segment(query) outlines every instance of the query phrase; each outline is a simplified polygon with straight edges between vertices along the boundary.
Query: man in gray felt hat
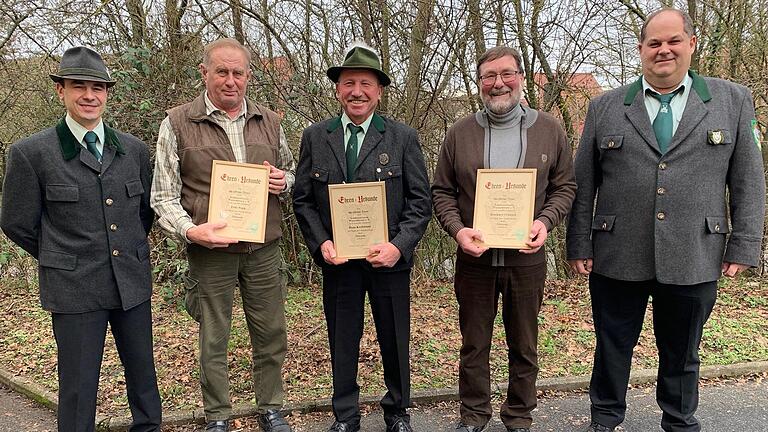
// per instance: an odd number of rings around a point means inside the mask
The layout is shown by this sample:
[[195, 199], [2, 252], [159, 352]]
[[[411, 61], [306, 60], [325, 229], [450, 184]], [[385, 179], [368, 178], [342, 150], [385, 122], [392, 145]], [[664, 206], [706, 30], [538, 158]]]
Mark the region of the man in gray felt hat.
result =
[[57, 352], [59, 390], [58, 427], [59, 432], [89, 432], [95, 429], [96, 398], [107, 324], [111, 329], [125, 372], [128, 401], [133, 419], [130, 432], [160, 431], [161, 407], [153, 358], [150, 298], [151, 294], [151, 272], [147, 237], [154, 215], [149, 205], [151, 177], [148, 148], [136, 137], [108, 127], [102, 120], [110, 87], [114, 84], [99, 54], [85, 47], [74, 47], [64, 53], [57, 73], [50, 75], [56, 86], [56, 92], [66, 109], [66, 116], [54, 126], [19, 141], [10, 147], [6, 168], [0, 226], [10, 239], [38, 260], [40, 297], [43, 308], [51, 313]]
[[[410, 275], [416, 245], [423, 235], [431, 216], [431, 203], [427, 173], [416, 131], [408, 126], [374, 113], [385, 87], [391, 80], [381, 68], [379, 58], [373, 50], [364, 46], [355, 46], [348, 51], [343, 65], [329, 68], [326, 75], [336, 84], [336, 97], [343, 108], [340, 116], [316, 123], [303, 131], [293, 199], [294, 211], [308, 248], [323, 272], [323, 298], [330, 345], [333, 377], [333, 409], [336, 420], [329, 431], [336, 432], [358, 431], [360, 418], [357, 376], [360, 340], [363, 332], [365, 294], [369, 297], [381, 353], [387, 392], [381, 401], [387, 432], [407, 432], [412, 430], [406, 409], [410, 403], [409, 339]], [[371, 246], [365, 259], [342, 259], [337, 257], [331, 224], [328, 186], [332, 184], [385, 181], [389, 241]]]

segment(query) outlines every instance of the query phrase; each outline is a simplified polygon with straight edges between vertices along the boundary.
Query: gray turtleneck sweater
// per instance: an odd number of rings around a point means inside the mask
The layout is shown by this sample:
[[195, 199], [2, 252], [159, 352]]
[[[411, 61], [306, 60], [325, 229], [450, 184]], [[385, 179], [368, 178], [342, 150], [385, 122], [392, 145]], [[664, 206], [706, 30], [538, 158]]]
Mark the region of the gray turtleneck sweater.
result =
[[485, 134], [484, 159], [485, 165], [490, 168], [519, 168], [524, 160], [523, 147], [521, 137], [521, 122], [524, 112], [519, 102], [513, 109], [506, 113], [500, 115], [487, 110], [484, 111], [487, 122], [484, 126]]

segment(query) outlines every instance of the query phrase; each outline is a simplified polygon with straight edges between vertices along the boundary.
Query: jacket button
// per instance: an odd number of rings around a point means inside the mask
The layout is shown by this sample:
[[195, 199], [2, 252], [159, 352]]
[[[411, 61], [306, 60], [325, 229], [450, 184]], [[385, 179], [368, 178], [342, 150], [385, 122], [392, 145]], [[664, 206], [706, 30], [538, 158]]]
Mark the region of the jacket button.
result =
[[605, 222], [603, 222], [601, 227], [603, 231], [604, 230], [607, 230], [607, 223]]
[[665, 213], [663, 212], [658, 212], [656, 216], [658, 220], [664, 220], [665, 218]]
[[114, 200], [110, 198], [108, 198], [105, 200], [105, 204], [108, 206], [112, 206], [114, 202]]
[[613, 148], [615, 145], [614, 141], [609, 141], [607, 145], [609, 149], [610, 148]]
[[664, 170], [668, 167], [667, 166], [666, 162], [662, 162], [660, 163], [659, 163], [658, 167], [660, 170]]
[[315, 173], [314, 175], [317, 179], [320, 175], [319, 173]]
[[119, 250], [116, 249], [112, 251], [112, 256], [116, 257], [120, 255], [120, 254]]
[[666, 191], [665, 188], [661, 187], [660, 186], [657, 190], [657, 194], [660, 195], [664, 195]]
[[110, 226], [110, 230], [114, 232], [115, 231], [117, 231], [118, 226], [116, 225], [118, 224], [111, 224]]
[[720, 231], [720, 226], [721, 225], [717, 224], [715, 226], [715, 231], [718, 232]]
[[391, 176], [393, 175], [392, 171], [388, 171], [388, 175]]

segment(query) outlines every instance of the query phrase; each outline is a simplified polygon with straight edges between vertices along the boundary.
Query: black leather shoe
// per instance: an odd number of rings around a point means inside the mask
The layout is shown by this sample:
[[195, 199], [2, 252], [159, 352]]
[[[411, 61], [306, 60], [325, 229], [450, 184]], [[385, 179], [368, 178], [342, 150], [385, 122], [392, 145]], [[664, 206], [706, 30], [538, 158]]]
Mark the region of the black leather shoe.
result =
[[485, 424], [481, 426], [478, 426], [468, 425], [460, 421], [457, 425], [455, 430], [459, 432], [482, 432], [487, 428], [488, 424], [488, 423]]
[[616, 428], [612, 427], [605, 426], [594, 421], [592, 421], [589, 426], [589, 427], [586, 432], [613, 432]]
[[205, 432], [229, 432], [229, 420], [222, 420], [216, 421], [208, 422], [205, 428]]
[[356, 424], [351, 423], [335, 421], [329, 429], [328, 432], [359, 432], [360, 428], [359, 423], [354, 423]]
[[259, 414], [258, 419], [259, 425], [264, 432], [291, 432], [291, 428], [286, 421], [280, 411], [272, 409], [274, 410], [268, 410], [263, 414]]
[[396, 417], [387, 422], [387, 432], [413, 432], [413, 430], [408, 419], [404, 417]]

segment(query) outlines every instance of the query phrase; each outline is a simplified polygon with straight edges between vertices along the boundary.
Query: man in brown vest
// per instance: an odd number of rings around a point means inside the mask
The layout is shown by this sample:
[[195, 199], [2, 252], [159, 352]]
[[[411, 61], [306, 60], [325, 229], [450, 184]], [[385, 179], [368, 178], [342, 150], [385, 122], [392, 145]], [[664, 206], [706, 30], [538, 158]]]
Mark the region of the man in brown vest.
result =
[[[281, 212], [279, 198], [287, 195], [293, 185], [295, 165], [280, 124], [279, 116], [265, 107], [245, 98], [247, 83], [250, 77], [250, 52], [235, 39], [221, 39], [206, 45], [200, 70], [207, 90], [190, 103], [172, 108], [160, 126], [151, 201], [162, 228], [186, 242], [189, 267], [185, 299], [185, 308], [200, 325], [200, 379], [208, 432], [227, 432], [232, 410], [229, 395], [227, 348], [231, 325], [234, 287], [239, 286], [252, 346], [255, 401], [260, 414], [259, 423], [264, 432], [287, 432], [291, 430], [279, 411], [283, 402], [281, 370], [287, 348], [283, 285], [279, 271], [280, 263]], [[216, 230], [224, 227], [225, 223], [209, 223], [207, 214], [212, 160], [221, 160], [263, 164], [270, 167], [266, 235], [264, 244], [241, 242], [217, 235]]]

